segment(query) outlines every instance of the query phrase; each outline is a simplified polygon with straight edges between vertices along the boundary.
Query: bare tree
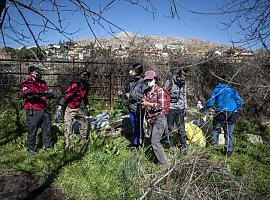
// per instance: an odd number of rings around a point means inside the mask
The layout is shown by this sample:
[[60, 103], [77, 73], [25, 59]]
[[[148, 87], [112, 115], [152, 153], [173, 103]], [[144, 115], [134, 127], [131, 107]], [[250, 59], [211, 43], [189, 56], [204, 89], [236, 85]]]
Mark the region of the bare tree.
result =
[[[88, 26], [89, 30], [99, 43], [95, 28], [98, 26], [103, 29], [108, 33], [113, 36], [116, 30], [125, 32], [122, 28], [105, 17], [104, 18], [104, 13], [114, 6], [116, 6], [120, 3], [128, 3], [132, 6], [137, 6], [152, 14], [153, 19], [158, 12], [155, 6], [159, 3], [149, 0], [144, 0], [140, 1], [136, 0], [108, 0], [98, 4], [96, 2], [85, 0], [68, 0], [64, 1], [56, 0], [2, 0], [0, 4], [0, 28], [3, 44], [7, 46], [6, 39], [14, 41], [23, 46], [33, 40], [37, 47], [39, 47], [40, 43], [44, 41], [44, 35], [50, 31], [54, 31], [64, 36], [67, 40], [71, 40], [73, 34], [80, 30], [76, 30], [70, 31], [70, 22], [67, 18], [67, 16], [76, 15], [80, 15]], [[175, 0], [168, 0], [169, 12], [171, 17], [179, 16], [176, 9]]]
[[237, 43], [245, 44], [249, 44], [250, 46], [254, 46], [260, 43], [269, 52], [268, 48], [270, 44], [270, 0], [231, 0], [219, 9], [224, 13], [232, 16], [228, 21], [223, 23], [227, 29], [236, 24], [240, 27], [243, 38]]

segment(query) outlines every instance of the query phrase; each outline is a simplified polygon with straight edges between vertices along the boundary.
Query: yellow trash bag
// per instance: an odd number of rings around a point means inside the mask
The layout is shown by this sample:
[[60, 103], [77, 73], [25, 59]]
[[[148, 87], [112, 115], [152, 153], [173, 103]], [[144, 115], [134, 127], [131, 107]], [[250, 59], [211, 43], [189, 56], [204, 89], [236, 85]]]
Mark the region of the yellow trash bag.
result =
[[189, 123], [185, 123], [185, 129], [187, 137], [187, 143], [193, 143], [199, 145], [201, 147], [206, 147], [206, 140], [204, 134], [203, 136], [203, 132], [197, 125], [190, 123], [192, 122], [187, 122]]

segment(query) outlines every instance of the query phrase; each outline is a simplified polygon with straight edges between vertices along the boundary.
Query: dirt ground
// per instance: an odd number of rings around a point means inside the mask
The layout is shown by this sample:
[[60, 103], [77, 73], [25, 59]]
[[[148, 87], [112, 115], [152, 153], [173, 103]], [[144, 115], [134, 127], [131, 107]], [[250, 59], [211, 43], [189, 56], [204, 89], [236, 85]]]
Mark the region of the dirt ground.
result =
[[50, 184], [39, 184], [37, 180], [29, 175], [24, 173], [19, 173], [11, 175], [5, 175], [1, 173], [0, 174], [0, 199], [3, 200], [16, 200], [20, 199], [29, 200], [65, 200], [70, 199], [64, 194], [59, 190], [52, 188]]

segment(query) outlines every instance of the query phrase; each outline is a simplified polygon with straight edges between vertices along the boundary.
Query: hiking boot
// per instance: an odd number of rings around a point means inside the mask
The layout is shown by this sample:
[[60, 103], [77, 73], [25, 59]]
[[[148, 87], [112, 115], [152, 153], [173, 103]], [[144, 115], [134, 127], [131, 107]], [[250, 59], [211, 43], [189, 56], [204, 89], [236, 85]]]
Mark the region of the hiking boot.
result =
[[84, 144], [88, 144], [89, 142], [89, 140], [87, 139], [82, 139], [82, 140]]
[[228, 158], [229, 157], [231, 156], [233, 152], [231, 151], [225, 151], [224, 155], [225, 154]]
[[29, 155], [31, 156], [32, 155], [36, 155], [37, 153], [37, 151], [33, 150], [29, 150]]
[[53, 150], [53, 147], [45, 147], [45, 151], [49, 152]]
[[73, 146], [71, 145], [65, 145], [65, 151], [69, 151], [73, 149]]

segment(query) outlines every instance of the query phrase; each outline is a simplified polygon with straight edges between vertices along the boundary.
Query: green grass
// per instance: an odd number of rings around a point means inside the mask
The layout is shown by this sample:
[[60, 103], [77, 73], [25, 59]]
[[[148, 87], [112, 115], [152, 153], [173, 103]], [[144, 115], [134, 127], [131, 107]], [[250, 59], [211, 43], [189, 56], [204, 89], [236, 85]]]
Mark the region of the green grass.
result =
[[[15, 106], [12, 108], [7, 109], [0, 114], [0, 170], [2, 173], [11, 174], [19, 172], [24, 172], [38, 179], [40, 183], [50, 181], [54, 187], [62, 189], [68, 196], [78, 199], [135, 199], [140, 197], [141, 193], [140, 188], [148, 186], [151, 180], [148, 175], [141, 175], [157, 173], [160, 168], [152, 162], [151, 157], [146, 149], [142, 149], [136, 152], [131, 152], [125, 149], [128, 142], [126, 138], [122, 137], [112, 140], [104, 139], [104, 132], [91, 132], [90, 137], [90, 142], [87, 147], [80, 143], [79, 139], [76, 135], [73, 141], [75, 145], [73, 151], [67, 152], [64, 151], [64, 137], [62, 131], [55, 126], [53, 128], [53, 133], [55, 136], [56, 142], [53, 150], [48, 152], [41, 148], [37, 155], [29, 156], [27, 151], [26, 144], [27, 131], [25, 115], [23, 111]], [[270, 134], [270, 129], [260, 125], [247, 122], [239, 122], [236, 127], [235, 132], [235, 149], [234, 153], [231, 157], [227, 158], [221, 153], [222, 146], [217, 150], [211, 147], [201, 148], [190, 146], [187, 156], [198, 154], [202, 155], [206, 158], [220, 164], [226, 168], [250, 189], [265, 196], [270, 194], [270, 146], [269, 142]], [[262, 136], [265, 143], [256, 145], [250, 143], [245, 140], [245, 133], [258, 134]], [[170, 159], [171, 164], [173, 160], [173, 155], [165, 148], [166, 153]], [[177, 150], [177, 159], [182, 159], [183, 155]]]

